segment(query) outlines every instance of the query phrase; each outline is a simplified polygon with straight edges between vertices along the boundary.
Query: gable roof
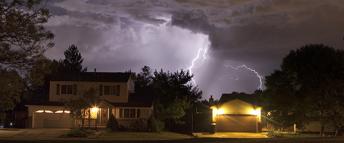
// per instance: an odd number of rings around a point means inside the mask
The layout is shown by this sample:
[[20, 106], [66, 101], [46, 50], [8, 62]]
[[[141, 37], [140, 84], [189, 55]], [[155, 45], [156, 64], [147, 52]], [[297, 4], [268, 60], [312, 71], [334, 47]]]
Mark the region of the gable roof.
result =
[[259, 96], [255, 94], [240, 93], [234, 92], [229, 94], [228, 93], [222, 94], [222, 95], [219, 101], [220, 103], [220, 104], [233, 100], [238, 99], [254, 105], [258, 105], [259, 103]]
[[82, 73], [78, 73], [60, 74], [54, 75], [50, 77], [50, 81], [86, 81], [105, 82], [127, 82], [132, 74], [131, 73], [115, 72], [80, 72]]

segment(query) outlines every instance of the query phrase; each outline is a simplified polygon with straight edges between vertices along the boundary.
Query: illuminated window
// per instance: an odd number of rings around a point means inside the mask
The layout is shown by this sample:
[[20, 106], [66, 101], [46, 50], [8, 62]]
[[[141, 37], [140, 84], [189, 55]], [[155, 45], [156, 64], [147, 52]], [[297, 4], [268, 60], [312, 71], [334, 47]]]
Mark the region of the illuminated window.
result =
[[38, 110], [34, 112], [38, 113], [43, 113], [45, 111], [43, 110]]
[[59, 111], [55, 111], [55, 113], [63, 113], [63, 110], [57, 110]]
[[50, 110], [46, 110], [43, 112], [48, 113], [52, 113], [54, 112]]
[[69, 110], [65, 110], [64, 113], [70, 114], [70, 111]]

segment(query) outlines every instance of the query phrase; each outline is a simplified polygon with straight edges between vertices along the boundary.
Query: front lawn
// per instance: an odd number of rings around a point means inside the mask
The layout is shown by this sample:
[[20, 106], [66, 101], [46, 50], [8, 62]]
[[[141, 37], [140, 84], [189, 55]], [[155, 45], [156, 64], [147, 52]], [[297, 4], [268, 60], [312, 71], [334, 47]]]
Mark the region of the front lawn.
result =
[[188, 135], [170, 132], [162, 132], [158, 133], [150, 132], [105, 132], [98, 136], [98, 139], [105, 140], [176, 140], [189, 139], [194, 137]]

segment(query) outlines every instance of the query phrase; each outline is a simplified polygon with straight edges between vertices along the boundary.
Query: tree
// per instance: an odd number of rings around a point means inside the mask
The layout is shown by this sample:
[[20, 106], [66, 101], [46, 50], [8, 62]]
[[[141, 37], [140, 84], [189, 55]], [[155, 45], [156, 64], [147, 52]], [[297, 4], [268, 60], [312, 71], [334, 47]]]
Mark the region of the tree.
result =
[[49, 81], [48, 80], [53, 74], [57, 72], [60, 67], [61, 69], [61, 64], [55, 60], [51, 60], [43, 56], [41, 56], [37, 58], [37, 59], [32, 65], [25, 76], [24, 77], [25, 83], [25, 87], [24, 102], [27, 101], [47, 101], [48, 99], [48, 94]]
[[[81, 120], [81, 127], [83, 128], [84, 126], [86, 113], [86, 109], [98, 104], [100, 101], [100, 99], [98, 95], [97, 96], [96, 91], [94, 88], [90, 88], [90, 89], [84, 92], [85, 93], [77, 94], [74, 98], [67, 100], [64, 102], [67, 109], [68, 109], [71, 111], [71, 115], [76, 118], [80, 120]], [[89, 124], [90, 126], [90, 123]]]
[[48, 9], [44, 8], [40, 4], [40, 0], [0, 0], [0, 65], [7, 67], [18, 68], [20, 69], [29, 67], [32, 62], [38, 57], [48, 48], [53, 47], [52, 39], [54, 37], [52, 33], [44, 28], [43, 24], [46, 23], [50, 15]]
[[148, 66], [145, 66], [142, 70], [137, 76], [135, 85], [137, 90], [135, 91], [139, 94], [148, 95], [153, 95], [151, 97], [154, 101], [154, 115], [156, 120], [164, 121], [167, 128], [172, 127], [176, 124], [182, 122], [186, 122], [181, 120], [192, 106], [196, 102], [201, 98], [202, 92], [198, 88], [189, 83], [192, 79], [192, 75], [188, 72], [182, 70], [172, 73], [163, 71], [163, 70], [152, 72]]
[[75, 45], [72, 44], [68, 49], [64, 52], [65, 58], [63, 61], [65, 72], [73, 73], [78, 72], [86, 72], [87, 70], [87, 68], [83, 68], [82, 63], [83, 63], [83, 59], [78, 49]]
[[115, 118], [113, 114], [111, 113], [108, 121], [106, 127], [112, 131], [118, 131], [119, 130], [119, 126], [118, 122]]
[[[333, 111], [341, 110], [344, 109], [343, 105], [336, 106], [336, 101], [342, 102], [344, 99], [342, 92], [344, 79], [344, 51], [335, 49], [324, 45], [318, 44], [320, 45], [307, 45], [299, 49], [291, 51], [283, 60], [281, 67], [281, 70], [276, 71], [266, 78], [266, 89], [265, 93], [268, 97], [270, 110], [277, 113], [283, 121], [291, 120], [291, 122], [307, 122], [307, 119], [318, 119], [321, 124], [321, 129], [320, 133], [323, 134], [326, 123], [334, 121], [328, 119], [333, 119]], [[336, 117], [343, 116], [338, 114], [337, 113]]]
[[4, 120], [5, 111], [13, 110], [13, 109], [20, 100], [21, 94], [22, 94], [22, 90], [24, 87], [23, 82], [21, 78], [17, 73], [17, 72], [13, 70], [1, 69], [0, 70], [0, 116], [0, 123], [3, 119]]

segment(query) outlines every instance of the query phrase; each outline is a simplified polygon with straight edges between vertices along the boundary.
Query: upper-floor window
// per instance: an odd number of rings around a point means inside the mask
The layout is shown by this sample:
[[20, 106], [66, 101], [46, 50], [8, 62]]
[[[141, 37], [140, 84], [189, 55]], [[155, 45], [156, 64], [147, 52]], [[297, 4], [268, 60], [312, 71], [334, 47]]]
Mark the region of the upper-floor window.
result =
[[110, 95], [119, 96], [120, 94], [120, 85], [100, 85], [100, 95]]
[[76, 95], [77, 91], [77, 85], [75, 84], [62, 84], [64, 85], [57, 84], [56, 87], [56, 94], [58, 95], [62, 94], [60, 95]]

